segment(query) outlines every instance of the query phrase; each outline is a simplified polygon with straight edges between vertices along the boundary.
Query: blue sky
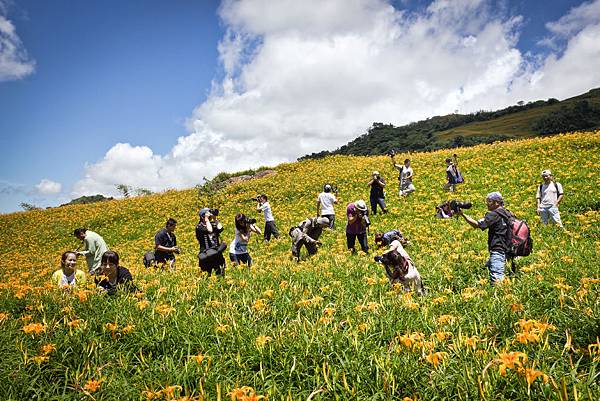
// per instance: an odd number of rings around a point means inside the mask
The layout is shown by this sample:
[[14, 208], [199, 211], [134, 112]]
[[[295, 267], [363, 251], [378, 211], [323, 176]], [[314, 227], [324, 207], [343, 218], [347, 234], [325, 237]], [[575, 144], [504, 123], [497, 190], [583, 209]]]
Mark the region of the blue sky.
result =
[[306, 153], [338, 147], [364, 132], [376, 120], [399, 125], [441, 113], [497, 108], [523, 100], [574, 96], [600, 84], [598, 60], [600, 37], [600, 1], [493, 1], [479, 0], [433, 1], [333, 0], [322, 2], [314, 0], [269, 2], [264, 0], [190, 1], [72, 1], [0, 0], [0, 137], [5, 153], [0, 171], [0, 212], [17, 211], [21, 201], [43, 206], [57, 205], [84, 194], [114, 194], [114, 185], [119, 183], [156, 190], [189, 187], [220, 171], [230, 171], [293, 160]]

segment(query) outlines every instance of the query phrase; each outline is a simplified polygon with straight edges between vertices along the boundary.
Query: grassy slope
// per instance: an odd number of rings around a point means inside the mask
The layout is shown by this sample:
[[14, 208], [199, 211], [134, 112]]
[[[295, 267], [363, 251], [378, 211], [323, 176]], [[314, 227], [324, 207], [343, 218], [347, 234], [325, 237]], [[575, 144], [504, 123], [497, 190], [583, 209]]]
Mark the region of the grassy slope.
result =
[[[388, 399], [406, 396], [428, 399], [457, 397], [478, 398], [480, 393], [498, 399], [557, 398], [563, 376], [567, 392], [582, 399], [599, 399], [598, 363], [586, 348], [600, 336], [598, 286], [585, 278], [598, 278], [600, 184], [597, 167], [600, 163], [600, 133], [594, 133], [485, 145], [458, 151], [467, 181], [455, 196], [476, 202], [471, 214], [479, 217], [484, 213], [483, 196], [491, 190], [501, 190], [510, 209], [531, 223], [536, 252], [521, 263], [522, 274], [502, 288], [489, 288], [483, 266], [487, 256], [484, 234], [457, 220], [441, 221], [433, 218], [434, 206], [448, 196], [440, 190], [444, 180], [443, 159], [453, 151], [412, 154], [417, 192], [408, 199], [397, 200], [395, 175], [386, 157], [332, 157], [278, 166], [278, 175], [230, 186], [211, 205], [220, 206], [226, 227], [225, 238], [232, 239], [232, 217], [238, 210], [254, 216], [253, 204], [245, 200], [258, 192], [268, 192], [283, 239], [266, 245], [254, 239], [249, 247], [256, 264], [252, 269], [228, 267], [226, 280], [200, 278], [196, 265], [197, 246], [193, 231], [201, 204], [193, 190], [159, 194], [148, 197], [0, 216], [0, 317], [0, 373], [11, 380], [0, 381], [0, 392], [5, 398], [78, 399], [85, 397], [84, 384], [90, 379], [104, 379], [95, 399], [139, 399], [145, 390], [157, 392], [171, 385], [182, 385], [181, 394], [197, 396], [205, 392], [210, 400], [246, 384], [272, 399], [305, 399], [313, 390], [324, 389], [315, 399]], [[366, 180], [375, 168], [389, 179], [388, 200], [391, 214], [374, 217], [373, 231], [400, 227], [413, 243], [407, 248], [422, 273], [430, 294], [422, 299], [399, 296], [387, 284], [382, 270], [368, 256], [346, 254], [343, 230], [343, 204], [368, 195]], [[71, 231], [81, 225], [101, 233], [113, 249], [117, 250], [144, 292], [141, 302], [132, 297], [107, 298], [92, 292], [69, 296], [50, 289], [46, 279], [57, 268], [61, 251], [78, 246]], [[323, 182], [334, 182], [341, 188], [337, 231], [323, 234], [323, 247], [317, 256], [297, 264], [290, 259], [287, 228], [313, 213], [315, 198]], [[539, 225], [534, 210], [534, 195], [540, 169], [552, 167], [567, 193], [562, 209], [568, 232]], [[170, 215], [178, 220], [178, 241], [183, 249], [177, 273], [145, 271], [141, 265], [142, 253], [151, 248], [153, 235]], [[525, 352], [530, 358], [525, 367], [539, 369], [550, 377], [547, 385], [540, 378], [529, 387], [516, 368], [501, 376], [493, 360], [506, 350]], [[542, 341], [524, 345], [516, 341], [519, 319], [534, 319], [556, 326], [539, 337]], [[39, 365], [31, 360], [47, 342], [56, 346], [48, 361]], [[36, 336], [23, 334], [22, 327], [29, 322], [45, 322], [46, 331]], [[425, 338], [413, 348], [403, 347], [399, 336], [421, 332]], [[435, 367], [425, 358], [432, 352], [447, 352], [446, 360]], [[213, 358], [200, 364], [191, 356], [201, 353]], [[470, 335], [479, 338], [474, 349], [465, 342]], [[256, 341], [262, 335], [271, 338], [263, 348]], [[121, 334], [126, 325], [134, 325], [133, 333]], [[115, 333], [106, 327], [110, 323], [118, 325]], [[570, 337], [573, 348], [562, 349]], [[334, 311], [328, 322], [326, 307]], [[69, 323], [82, 318], [78, 327]]]
[[587, 99], [591, 103], [595, 105], [600, 105], [600, 91], [597, 90], [592, 93], [588, 93], [564, 100], [557, 104], [545, 106], [507, 115], [488, 121], [471, 123], [458, 127], [436, 133], [436, 136], [441, 139], [450, 139], [456, 136], [472, 136], [486, 134], [501, 134], [528, 137], [537, 135], [532, 130], [532, 125], [536, 120], [565, 106], [571, 107], [579, 100]]

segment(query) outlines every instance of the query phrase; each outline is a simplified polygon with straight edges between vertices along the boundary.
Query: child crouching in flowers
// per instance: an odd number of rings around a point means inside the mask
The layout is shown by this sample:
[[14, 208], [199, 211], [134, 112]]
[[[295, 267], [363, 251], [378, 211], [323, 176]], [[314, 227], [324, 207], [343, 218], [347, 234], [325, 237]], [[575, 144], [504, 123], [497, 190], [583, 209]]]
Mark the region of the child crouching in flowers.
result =
[[84, 272], [76, 268], [77, 258], [76, 252], [72, 251], [65, 251], [61, 257], [61, 269], [54, 272], [51, 279], [58, 287], [65, 288], [70, 288], [86, 283], [86, 277]]

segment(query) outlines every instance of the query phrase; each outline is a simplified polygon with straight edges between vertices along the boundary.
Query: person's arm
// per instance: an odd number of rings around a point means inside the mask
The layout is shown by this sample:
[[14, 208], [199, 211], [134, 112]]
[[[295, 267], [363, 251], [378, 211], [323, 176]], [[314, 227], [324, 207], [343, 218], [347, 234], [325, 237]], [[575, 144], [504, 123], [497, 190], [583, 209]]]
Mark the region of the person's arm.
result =
[[263, 211], [262, 204], [259, 202], [258, 201], [257, 207], [257, 211]]
[[462, 209], [459, 208], [457, 213], [465, 219], [466, 222], [474, 228], [480, 228], [478, 221], [463, 213]]
[[385, 181], [382, 179], [378, 179], [377, 181], [378, 185], [382, 187], [382, 188], [386, 186]]
[[262, 235], [262, 231], [255, 225], [254, 224], [250, 225], [251, 232], [252, 231], [260, 235], [261, 233]]
[[315, 215], [320, 216], [321, 202], [319, 197], [317, 200], [316, 208], [317, 212], [317, 214]]
[[245, 242], [248, 242], [250, 237], [250, 232], [243, 232], [239, 231], [240, 238]]
[[412, 180], [414, 173], [412, 170], [408, 173], [410, 174], [406, 177], [405, 176], [405, 180]]
[[213, 233], [213, 228], [209, 218], [211, 213], [207, 212], [205, 214], [205, 223], [206, 229], [208, 233]]
[[558, 183], [556, 183], [557, 190], [560, 190], [560, 193], [556, 194], [558, 195], [556, 203], [557, 208], [558, 207], [562, 200], [564, 196], [564, 191], [563, 193], [562, 185]]
[[83, 241], [84, 245], [84, 249], [82, 251], [78, 251], [77, 254], [79, 255], [86, 256], [86, 257], [91, 253], [90, 249], [91, 245], [91, 241], [86, 237]]
[[357, 214], [347, 213], [347, 217], [348, 221], [349, 224], [353, 224], [356, 220], [358, 217], [358, 215]]
[[367, 186], [372, 186], [375, 180], [374, 178], [372, 179], [368, 182]]

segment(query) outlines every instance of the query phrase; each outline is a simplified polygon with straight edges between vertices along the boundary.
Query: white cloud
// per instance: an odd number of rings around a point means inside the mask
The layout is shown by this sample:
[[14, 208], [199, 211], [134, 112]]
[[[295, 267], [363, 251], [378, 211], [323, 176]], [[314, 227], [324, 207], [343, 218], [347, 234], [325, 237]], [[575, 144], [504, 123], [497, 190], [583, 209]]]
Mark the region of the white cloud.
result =
[[7, 7], [4, 2], [0, 0], [0, 82], [20, 79], [32, 73], [35, 67], [35, 62], [29, 58], [12, 22], [5, 17], [5, 13]]
[[48, 179], [42, 179], [36, 186], [37, 192], [42, 195], [50, 195], [57, 194], [61, 192], [62, 187], [61, 183], [56, 182]]
[[524, 54], [516, 47], [523, 18], [497, 12], [487, 0], [437, 0], [419, 14], [396, 9], [384, 0], [281, 0], [276, 2], [265, 0], [225, 0], [219, 10], [226, 32], [218, 48], [225, 76], [215, 83], [207, 100], [196, 108], [187, 123], [189, 134], [181, 137], [167, 155], [155, 155], [148, 147], [117, 144], [97, 163], [86, 166], [85, 176], [74, 188], [74, 194], [113, 193], [114, 185], [120, 183], [157, 190], [192, 186], [220, 171], [231, 171], [289, 160], [311, 152], [335, 148], [360, 135], [374, 122], [401, 124], [439, 114], [499, 108], [523, 100], [576, 95], [600, 84], [597, 62], [600, 58], [600, 29], [596, 20], [587, 17], [600, 2], [586, 3], [547, 27], [552, 35], [562, 35], [565, 44], [561, 52], [544, 57]]

